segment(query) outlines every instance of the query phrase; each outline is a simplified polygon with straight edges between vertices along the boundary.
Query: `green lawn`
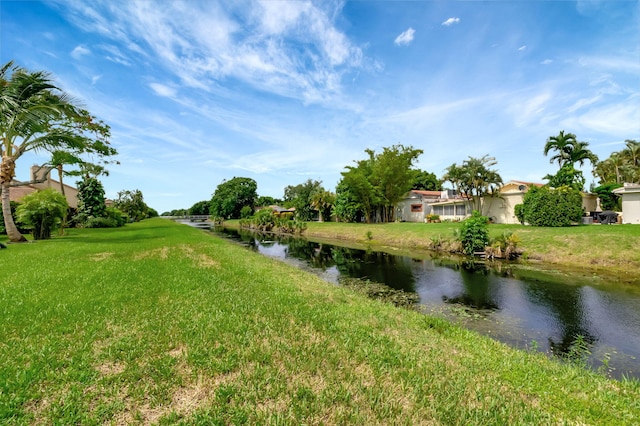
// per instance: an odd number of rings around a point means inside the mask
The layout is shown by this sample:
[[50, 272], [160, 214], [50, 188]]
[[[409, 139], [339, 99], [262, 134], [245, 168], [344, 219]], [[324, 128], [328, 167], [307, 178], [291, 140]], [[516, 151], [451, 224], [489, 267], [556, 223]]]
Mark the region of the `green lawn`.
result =
[[440, 320], [375, 301], [201, 231], [163, 219], [153, 219], [119, 229], [69, 230], [67, 236], [28, 244], [14, 244], [0, 253], [3, 276], [0, 294], [0, 424], [490, 424], [637, 424], [640, 417], [640, 382], [615, 381], [577, 367], [552, 361], [541, 354], [519, 351]]
[[[561, 267], [576, 273], [612, 275], [621, 280], [640, 284], [640, 225], [594, 225], [557, 228], [534, 227], [518, 225], [493, 224], [489, 226], [490, 236], [495, 237], [505, 232], [515, 233], [521, 240], [519, 247], [525, 251], [521, 262], [544, 268]], [[311, 238], [323, 238], [355, 242], [383, 247], [418, 249], [428, 249], [431, 238], [453, 239], [454, 230], [459, 229], [460, 223], [398, 223], [370, 224], [326, 223], [310, 222], [304, 236]], [[232, 221], [228, 224], [235, 225]]]

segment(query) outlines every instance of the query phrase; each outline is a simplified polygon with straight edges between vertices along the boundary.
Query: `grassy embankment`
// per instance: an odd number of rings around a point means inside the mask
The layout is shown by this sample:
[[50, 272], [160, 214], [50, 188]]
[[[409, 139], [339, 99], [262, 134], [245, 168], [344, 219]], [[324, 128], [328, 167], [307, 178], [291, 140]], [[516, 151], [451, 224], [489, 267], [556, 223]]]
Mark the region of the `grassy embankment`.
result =
[[158, 218], [113, 230], [69, 230], [67, 236], [30, 244], [12, 245], [0, 253], [3, 277], [0, 295], [0, 424], [241, 424], [636, 424], [640, 416], [640, 382], [614, 381], [597, 374], [549, 360], [544, 354], [518, 351], [444, 321], [368, 299], [299, 270], [193, 228]]
[[[524, 252], [521, 263], [547, 269], [560, 268], [564, 271], [578, 274], [612, 276], [623, 281], [632, 282], [640, 284], [640, 225], [599, 225], [577, 226], [562, 228], [547, 228], [512, 225], [493, 224], [489, 226], [490, 236], [493, 238], [505, 232], [513, 232], [521, 239], [519, 246]], [[459, 223], [403, 223], [367, 224], [323, 223], [310, 222], [304, 236], [310, 238], [348, 241], [390, 249], [428, 249], [431, 238], [453, 239], [454, 230], [460, 227]]]

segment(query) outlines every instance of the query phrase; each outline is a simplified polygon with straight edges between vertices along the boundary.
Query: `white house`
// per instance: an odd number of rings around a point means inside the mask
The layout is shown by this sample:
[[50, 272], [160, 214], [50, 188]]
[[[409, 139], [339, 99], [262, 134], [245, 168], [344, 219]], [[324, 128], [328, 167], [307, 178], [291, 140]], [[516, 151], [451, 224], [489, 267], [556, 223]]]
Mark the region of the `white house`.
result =
[[613, 190], [613, 193], [622, 197], [622, 224], [640, 224], [640, 184], [636, 183], [624, 183], [623, 187]]

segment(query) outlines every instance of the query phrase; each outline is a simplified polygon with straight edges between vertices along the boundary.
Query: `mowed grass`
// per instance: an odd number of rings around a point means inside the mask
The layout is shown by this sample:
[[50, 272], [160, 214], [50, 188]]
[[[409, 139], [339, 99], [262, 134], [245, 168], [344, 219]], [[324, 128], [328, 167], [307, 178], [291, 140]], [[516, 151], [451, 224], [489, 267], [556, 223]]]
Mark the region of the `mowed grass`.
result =
[[[557, 228], [535, 227], [518, 225], [492, 224], [489, 228], [490, 236], [494, 238], [504, 233], [510, 232], [516, 234], [520, 240], [519, 246], [524, 252], [521, 263], [532, 264], [542, 267], [564, 267], [577, 273], [611, 275], [626, 281], [634, 281], [640, 283], [640, 225], [591, 225]], [[454, 239], [454, 231], [460, 228], [460, 223], [396, 223], [374, 224], [324, 223], [310, 222], [304, 236], [311, 237], [351, 241], [365, 244], [410, 249], [428, 249], [432, 238]]]
[[0, 288], [0, 424], [379, 424], [437, 425], [442, 424], [637, 424], [640, 417], [640, 382], [615, 381], [577, 367], [554, 362], [543, 355], [516, 350], [438, 319], [369, 299], [294, 268], [188, 226], [159, 218], [113, 230], [69, 230], [67, 236], [34, 243], [14, 245], [0, 252], [3, 279]]

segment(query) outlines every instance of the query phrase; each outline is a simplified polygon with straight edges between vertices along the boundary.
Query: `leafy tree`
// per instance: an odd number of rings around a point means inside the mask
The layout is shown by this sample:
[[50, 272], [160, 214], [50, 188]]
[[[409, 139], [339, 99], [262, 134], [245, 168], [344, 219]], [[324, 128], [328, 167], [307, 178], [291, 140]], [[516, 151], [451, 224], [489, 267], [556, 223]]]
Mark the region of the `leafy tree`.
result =
[[227, 219], [233, 219], [240, 218], [240, 212], [243, 207], [248, 206], [253, 210], [255, 209], [255, 204], [257, 197], [257, 185], [256, 181], [250, 178], [240, 177], [234, 177], [232, 180], [222, 182], [216, 189], [212, 197], [210, 204], [209, 213], [215, 217], [221, 217]]
[[622, 184], [625, 182], [640, 182], [640, 142], [633, 140], [625, 140], [625, 149], [617, 152], [613, 152], [610, 157], [596, 164], [594, 169], [593, 174], [599, 178], [600, 184], [613, 183]]
[[557, 188], [564, 186], [568, 186], [577, 190], [580, 191], [584, 190], [585, 180], [581, 171], [575, 169], [573, 165], [569, 163], [563, 165], [555, 175], [547, 175], [542, 179], [549, 180], [548, 184], [550, 187]]
[[197, 202], [188, 209], [188, 214], [191, 215], [209, 215], [210, 201], [204, 200], [202, 201]]
[[[337, 196], [336, 203], [340, 212], [339, 216], [355, 208], [363, 213], [366, 222], [393, 221], [395, 216], [395, 206], [412, 187], [415, 171], [411, 168], [417, 157], [424, 151], [399, 144], [389, 147], [385, 147], [381, 153], [376, 154], [373, 150], [367, 149], [368, 158], [356, 162], [356, 166], [347, 166], [340, 183], [344, 189]], [[349, 202], [344, 198], [348, 194]], [[345, 209], [348, 205], [350, 209]]]
[[413, 178], [412, 183], [411, 189], [415, 190], [438, 191], [443, 191], [443, 182], [433, 173], [421, 170], [414, 170], [415, 174]]
[[480, 211], [474, 210], [472, 216], [463, 221], [460, 229], [459, 238], [462, 245], [463, 253], [470, 255], [479, 252], [484, 251], [485, 247], [489, 245], [489, 238], [488, 225], [489, 221], [488, 217], [481, 215]]
[[148, 217], [149, 208], [144, 201], [143, 195], [140, 190], [136, 189], [137, 190], [125, 190], [118, 192], [118, 197], [114, 202], [114, 206], [128, 216], [130, 221], [137, 222]]
[[24, 224], [32, 229], [32, 234], [35, 240], [48, 239], [51, 237], [51, 231], [62, 222], [67, 213], [68, 206], [65, 196], [53, 189], [46, 189], [26, 195], [22, 200], [16, 211], [16, 217], [18, 221]]
[[532, 186], [525, 195], [523, 201], [523, 220], [533, 226], [561, 227], [567, 226], [580, 221], [583, 213], [581, 192], [568, 186], [556, 188], [551, 188], [547, 186], [540, 187]]
[[284, 190], [284, 202], [286, 207], [294, 207], [296, 210], [296, 219], [303, 221], [308, 221], [313, 220], [315, 216], [314, 209], [312, 206], [313, 196], [315, 193], [324, 191], [320, 181], [316, 181], [309, 179], [305, 182], [294, 186], [288, 185]]
[[102, 183], [96, 178], [88, 176], [85, 176], [81, 181], [77, 182], [78, 196], [78, 206], [76, 218], [77, 222], [82, 223], [91, 218], [104, 217], [106, 212], [105, 193]]
[[258, 207], [262, 207], [274, 205], [278, 205], [282, 203], [282, 200], [269, 196], [259, 196], [256, 201], [256, 206]]
[[497, 164], [496, 158], [485, 155], [480, 158], [470, 157], [459, 166], [455, 163], [447, 168], [442, 180], [450, 181], [459, 192], [471, 200], [473, 210], [477, 210], [482, 215], [485, 197], [492, 196], [497, 196], [502, 185], [503, 181], [499, 173], [491, 168]]
[[336, 196], [332, 192], [324, 190], [318, 190], [312, 194], [311, 199], [311, 207], [319, 212], [319, 221], [322, 222], [326, 219], [330, 218], [332, 209], [336, 199]]
[[604, 210], [621, 211], [621, 201], [620, 197], [613, 193], [613, 190], [622, 187], [622, 185], [615, 183], [609, 183], [607, 184], [601, 185], [593, 189], [593, 192], [597, 194], [600, 200], [602, 209]]
[[[2, 210], [8, 236], [12, 242], [26, 241], [15, 225], [10, 210], [10, 187], [15, 174], [16, 161], [26, 152], [37, 150], [44, 150], [52, 153], [65, 152], [78, 159], [83, 156], [95, 156], [102, 159], [116, 154], [116, 150], [110, 146], [108, 140], [110, 133], [109, 127], [75, 104], [66, 93], [59, 90], [52, 82], [48, 74], [44, 72], [30, 72], [9, 62], [0, 69], [0, 150], [2, 154], [2, 161], [0, 165], [0, 186], [2, 190]], [[50, 163], [60, 163], [60, 153]]]
[[348, 185], [343, 179], [338, 184], [336, 188], [336, 199], [333, 208], [333, 213], [339, 221], [348, 222], [356, 222], [363, 216], [362, 209], [355, 196], [351, 193]]

